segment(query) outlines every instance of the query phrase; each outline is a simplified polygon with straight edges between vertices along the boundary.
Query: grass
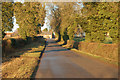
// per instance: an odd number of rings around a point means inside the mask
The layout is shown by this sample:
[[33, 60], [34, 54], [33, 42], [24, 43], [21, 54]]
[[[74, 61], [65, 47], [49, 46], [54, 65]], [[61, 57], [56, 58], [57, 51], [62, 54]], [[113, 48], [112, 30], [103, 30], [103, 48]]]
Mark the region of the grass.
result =
[[118, 62], [116, 62], [108, 58], [106, 58], [93, 54], [85, 52], [75, 49], [70, 49], [73, 51], [84, 54], [91, 56], [95, 58], [97, 58], [105, 62], [118, 66]]
[[85, 38], [74, 38], [73, 40], [77, 42], [84, 41], [85, 41]]
[[60, 41], [60, 42], [57, 43], [61, 45], [64, 44], [64, 41]]
[[[112, 38], [110, 37], [105, 37], [105, 39], [103, 43], [106, 44], [112, 44], [113, 42], [112, 43]], [[85, 41], [85, 38], [74, 38], [73, 40], [77, 42]]]
[[[40, 58], [39, 59], [42, 50], [46, 47], [45, 46], [44, 42], [42, 42], [36, 41], [38, 42], [34, 42], [30, 44], [25, 46], [24, 48], [17, 52], [11, 55], [13, 56], [17, 56], [19, 57], [14, 57], [10, 60], [6, 62], [5, 61], [2, 65], [2, 78], [30, 78], [33, 73], [35, 69], [38, 64], [38, 62]], [[25, 50], [27, 51], [24, 51]]]

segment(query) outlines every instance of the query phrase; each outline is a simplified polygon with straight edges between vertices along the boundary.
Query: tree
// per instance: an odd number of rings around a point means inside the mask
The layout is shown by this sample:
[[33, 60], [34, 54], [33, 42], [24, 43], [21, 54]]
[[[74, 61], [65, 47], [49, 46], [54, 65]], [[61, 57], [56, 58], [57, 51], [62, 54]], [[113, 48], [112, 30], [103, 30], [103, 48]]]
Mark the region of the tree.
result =
[[1, 32], [2, 36], [2, 38], [4, 38], [6, 34], [5, 35], [5, 31], [2, 30], [2, 34]]
[[117, 42], [118, 36], [118, 13], [117, 15], [118, 11], [118, 3], [113, 3], [115, 2], [111, 3], [107, 2], [108, 3], [96, 3], [98, 2], [91, 3], [85, 2], [84, 5], [84, 9], [83, 7], [82, 12], [84, 19], [81, 17], [83, 19], [79, 21], [79, 22], [82, 27], [86, 32], [86, 40], [97, 42], [104, 42], [106, 35], [104, 35], [108, 32], [109, 32], [111, 37], [113, 40], [113, 42]]
[[[60, 29], [61, 19], [60, 12], [59, 8], [53, 8], [55, 7], [51, 6], [52, 10], [51, 8], [51, 12], [52, 14], [51, 15], [52, 19], [50, 21], [50, 25], [55, 33], [57, 38], [58, 38], [58, 41], [62, 40], [61, 39]], [[56, 6], [58, 7], [58, 5]]]
[[[51, 9], [52, 11], [53, 17], [51, 21], [51, 25], [53, 30], [57, 32], [61, 36], [61, 40], [65, 41], [69, 39], [70, 40], [72, 40], [74, 38], [74, 34], [78, 31], [79, 27], [80, 26], [83, 31], [79, 31], [82, 32], [84, 31], [86, 34], [85, 39], [86, 41], [95, 42], [104, 42], [106, 37], [106, 33], [110, 32], [110, 37], [112, 38], [113, 42], [117, 42], [119, 37], [120, 37], [118, 34], [118, 3], [112, 2], [114, 3], [106, 2], [108, 3], [103, 2], [99, 3], [100, 2], [85, 2], [83, 3], [84, 7], [83, 6], [82, 10], [78, 8], [80, 7], [75, 3], [55, 3], [55, 6], [56, 4], [58, 8], [56, 9]], [[77, 10], [76, 8], [77, 5]]]
[[12, 31], [13, 25], [13, 19], [12, 21], [13, 13], [14, 10], [12, 2], [2, 2], [2, 36], [4, 39], [5, 33], [3, 32], [8, 31]]
[[41, 32], [41, 27], [38, 27], [37, 32], [39, 35]]
[[75, 31], [77, 27], [77, 22], [75, 21], [77, 16], [76, 13], [77, 13], [75, 7], [76, 9], [75, 5], [76, 7], [76, 3], [70, 3], [72, 2], [68, 3], [55, 3], [55, 4], [57, 7], [57, 9], [51, 9], [52, 11], [52, 15], [53, 13], [52, 17], [51, 24], [53, 30], [55, 31], [59, 38], [59, 40], [64, 41], [66, 44], [68, 39], [72, 40], [74, 37]]
[[77, 23], [78, 22], [74, 21], [74, 24], [69, 26], [68, 29], [69, 40], [73, 40], [74, 39], [75, 29], [75, 28], [79, 29], [77, 27]]
[[60, 9], [60, 14], [61, 18], [60, 29], [61, 27], [60, 31], [61, 35], [61, 39], [63, 39], [66, 43], [68, 39], [72, 40], [74, 37], [75, 32], [74, 31], [76, 27], [77, 29], [77, 23], [75, 22], [76, 16], [76, 12], [74, 7], [76, 4], [77, 3], [73, 3], [69, 2], [71, 3], [62, 3], [62, 6], [61, 3], [59, 7]]
[[20, 35], [21, 35], [22, 38], [30, 37], [34, 37], [38, 32], [39, 34], [41, 30], [40, 27], [44, 24], [45, 12], [45, 6], [42, 6], [44, 5], [38, 2], [25, 2], [24, 4], [20, 3], [15, 3], [14, 6], [15, 10], [15, 14], [16, 20], [20, 27], [18, 30]]

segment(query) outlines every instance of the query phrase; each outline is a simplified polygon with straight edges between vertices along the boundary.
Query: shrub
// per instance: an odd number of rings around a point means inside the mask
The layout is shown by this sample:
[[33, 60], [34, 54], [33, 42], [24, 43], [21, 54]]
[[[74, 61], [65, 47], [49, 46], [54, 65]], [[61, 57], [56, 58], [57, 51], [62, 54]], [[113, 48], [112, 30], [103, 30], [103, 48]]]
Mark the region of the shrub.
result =
[[25, 45], [27, 41], [23, 39], [19, 38], [17, 39], [16, 40], [16, 48], [19, 48]]
[[106, 37], [104, 43], [107, 44], [112, 44], [112, 38], [108, 37]]
[[12, 48], [16, 47], [16, 39], [11, 38], [10, 40], [11, 42], [11, 47], [14, 47]]
[[32, 38], [31, 37], [27, 37], [26, 40], [27, 44], [28, 43], [32, 42]]
[[2, 50], [2, 56], [7, 56], [10, 52], [14, 51], [13, 46], [12, 46], [14, 43], [13, 44], [11, 39], [5, 39], [7, 40], [3, 40], [2, 43], [2, 48], [3, 52]]
[[74, 42], [74, 40], [67, 40], [67, 44], [68, 48], [73, 48]]

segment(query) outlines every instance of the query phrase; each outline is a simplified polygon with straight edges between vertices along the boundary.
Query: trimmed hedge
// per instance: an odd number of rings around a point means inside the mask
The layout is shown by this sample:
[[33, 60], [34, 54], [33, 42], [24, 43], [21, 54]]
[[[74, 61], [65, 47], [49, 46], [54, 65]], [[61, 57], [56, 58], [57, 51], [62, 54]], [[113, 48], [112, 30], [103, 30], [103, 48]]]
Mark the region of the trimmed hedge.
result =
[[79, 42], [78, 49], [82, 51], [97, 55], [102, 56], [102, 57], [110, 59], [114, 61], [118, 61], [118, 45], [116, 44], [109, 44], [97, 43], [93, 43], [83, 42]]
[[[8, 56], [10, 54], [16, 50], [14, 49], [17, 49], [25, 46], [25, 45], [35, 41], [40, 40], [40, 39], [41, 38], [43, 37], [35, 37], [31, 38], [32, 37], [27, 37], [26, 39], [18, 38], [17, 39], [13, 38], [6, 39], [2, 41], [2, 56], [5, 57], [3, 56]], [[38, 38], [39, 38], [39, 39], [38, 39]]]
[[72, 48], [75, 48], [81, 51], [89, 53], [103, 57], [109, 59], [113, 61], [118, 61], [118, 44], [111, 44], [97, 43], [83, 42], [69, 41], [67, 41], [67, 44], [70, 49], [72, 45]]

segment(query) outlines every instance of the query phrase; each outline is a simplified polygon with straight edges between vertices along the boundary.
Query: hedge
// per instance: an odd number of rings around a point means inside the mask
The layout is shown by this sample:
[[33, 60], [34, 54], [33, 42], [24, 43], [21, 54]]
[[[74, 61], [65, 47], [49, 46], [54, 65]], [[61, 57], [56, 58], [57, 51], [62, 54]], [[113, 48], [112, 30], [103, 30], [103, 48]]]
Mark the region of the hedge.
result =
[[113, 61], [118, 61], [118, 45], [116, 44], [109, 44], [97, 43], [93, 43], [83, 42], [79, 42], [78, 49], [82, 51], [97, 55], [101, 56], [102, 57], [107, 58]]
[[75, 48], [81, 51], [96, 55], [109, 59], [113, 61], [118, 61], [118, 44], [108, 44], [100, 43], [96, 43], [92, 42], [94, 43], [88, 42], [78, 42], [71, 40], [73, 41], [69, 41], [68, 39], [67, 43], [69, 48], [71, 48], [72, 45], [72, 48]]
[[5, 56], [7, 56], [13, 52], [17, 49], [25, 46], [25, 45], [37, 40], [39, 39], [37, 38], [43, 38], [41, 37], [36, 37], [30, 38], [32, 37], [27, 37], [26, 39], [18, 38], [17, 39], [13, 38], [6, 39], [2, 41], [2, 54], [3, 58]]

